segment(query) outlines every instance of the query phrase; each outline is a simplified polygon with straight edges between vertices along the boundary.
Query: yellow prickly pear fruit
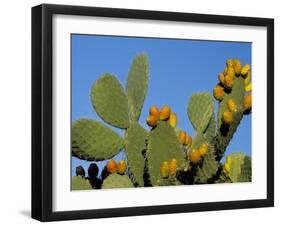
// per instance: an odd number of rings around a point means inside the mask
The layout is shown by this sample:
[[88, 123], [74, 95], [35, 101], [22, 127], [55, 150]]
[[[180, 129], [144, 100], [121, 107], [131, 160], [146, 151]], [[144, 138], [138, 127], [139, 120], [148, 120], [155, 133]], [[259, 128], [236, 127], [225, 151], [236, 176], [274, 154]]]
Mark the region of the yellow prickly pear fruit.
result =
[[208, 144], [202, 144], [201, 146], [200, 144], [199, 151], [201, 156], [205, 155], [208, 151], [209, 147]]
[[234, 60], [232, 59], [228, 59], [226, 62], [227, 67], [233, 67], [234, 65]]
[[178, 168], [178, 164], [176, 159], [171, 159], [169, 163], [169, 172], [171, 176], [175, 175], [176, 172]]
[[169, 124], [174, 128], [176, 127], [177, 123], [177, 115], [175, 113], [171, 113], [169, 120]]
[[230, 112], [237, 112], [237, 106], [233, 99], [229, 99], [227, 103], [227, 106]]
[[251, 65], [248, 64], [244, 65], [244, 66], [241, 71], [241, 75], [244, 77], [247, 75], [250, 70], [250, 66]]
[[184, 145], [186, 145], [189, 149], [191, 147], [192, 143], [192, 137], [187, 134], [186, 137], [186, 139]]
[[160, 173], [162, 178], [168, 178], [169, 174], [169, 165], [167, 161], [163, 161], [165, 162], [162, 162], [160, 169]]
[[251, 83], [245, 86], [245, 92], [250, 92], [252, 89], [252, 83]]
[[223, 73], [220, 73], [218, 76], [218, 78], [221, 84], [224, 84], [225, 76]]
[[230, 165], [227, 163], [225, 163], [224, 166], [224, 170], [228, 173], [230, 173]]
[[184, 145], [186, 140], [187, 135], [185, 131], [180, 131], [178, 135], [178, 139], [180, 144]]
[[226, 164], [227, 162], [230, 166], [232, 163], [232, 158], [229, 156], [227, 156], [226, 159]]
[[246, 86], [247, 85], [250, 83], [251, 74], [250, 71], [249, 71], [246, 76], [244, 81]]
[[235, 76], [235, 72], [234, 67], [230, 66], [231, 67], [227, 67], [226, 75], [231, 77], [234, 78]]
[[234, 59], [234, 67], [235, 73], [236, 75], [240, 75], [241, 74], [242, 66], [240, 60], [236, 59], [235, 61]]
[[201, 154], [200, 156], [200, 151], [197, 149], [193, 149], [188, 153], [188, 157], [189, 159], [192, 163], [196, 163], [200, 160]]
[[224, 84], [226, 88], [231, 89], [233, 86], [233, 77], [228, 75], [226, 75], [225, 78], [225, 83]]
[[221, 101], [222, 100], [224, 95], [224, 91], [223, 87], [222, 87], [218, 85], [216, 86], [215, 87], [213, 91], [213, 94], [215, 98], [219, 101]]
[[223, 113], [223, 121], [227, 124], [231, 124], [233, 121], [233, 116], [231, 112], [227, 111]]
[[110, 160], [109, 160], [106, 166], [106, 168], [109, 173], [115, 173], [117, 170], [117, 166], [116, 162], [112, 159]]
[[153, 116], [158, 120], [159, 119], [160, 113], [157, 107], [155, 106], [151, 106], [149, 112], [150, 115]]
[[223, 73], [225, 76], [227, 72], [227, 67], [225, 67]]
[[163, 107], [160, 111], [160, 120], [165, 120], [169, 119], [171, 112], [170, 108], [168, 107], [170, 106], [163, 106]]
[[252, 106], [252, 96], [253, 95], [249, 94], [245, 96], [244, 95], [243, 105], [246, 110], [249, 110]]
[[117, 170], [119, 174], [124, 174], [127, 168], [127, 166], [125, 160], [120, 160], [117, 166]]
[[152, 127], [155, 127], [157, 124], [158, 119], [154, 116], [153, 115], [149, 115], [146, 120], [147, 124]]

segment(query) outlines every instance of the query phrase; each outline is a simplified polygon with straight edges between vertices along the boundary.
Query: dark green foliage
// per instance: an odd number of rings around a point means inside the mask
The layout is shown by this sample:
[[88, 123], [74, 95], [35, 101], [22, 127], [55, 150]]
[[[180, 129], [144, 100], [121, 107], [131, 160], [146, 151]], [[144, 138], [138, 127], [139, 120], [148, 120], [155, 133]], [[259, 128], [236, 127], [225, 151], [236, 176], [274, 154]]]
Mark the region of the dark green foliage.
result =
[[97, 177], [99, 170], [97, 166], [97, 164], [93, 163], [91, 163], [88, 169], [88, 174], [89, 178], [93, 178], [92, 179]]

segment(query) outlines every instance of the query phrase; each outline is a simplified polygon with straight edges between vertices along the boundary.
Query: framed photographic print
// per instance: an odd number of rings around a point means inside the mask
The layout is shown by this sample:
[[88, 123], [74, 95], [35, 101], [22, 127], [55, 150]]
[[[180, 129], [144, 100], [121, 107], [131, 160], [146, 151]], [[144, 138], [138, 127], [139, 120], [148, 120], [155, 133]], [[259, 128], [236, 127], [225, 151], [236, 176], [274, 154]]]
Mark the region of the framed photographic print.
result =
[[125, 216], [264, 207], [274, 206], [274, 19], [194, 14], [183, 13], [43, 4], [32, 8], [32, 217], [41, 221], [46, 221]]

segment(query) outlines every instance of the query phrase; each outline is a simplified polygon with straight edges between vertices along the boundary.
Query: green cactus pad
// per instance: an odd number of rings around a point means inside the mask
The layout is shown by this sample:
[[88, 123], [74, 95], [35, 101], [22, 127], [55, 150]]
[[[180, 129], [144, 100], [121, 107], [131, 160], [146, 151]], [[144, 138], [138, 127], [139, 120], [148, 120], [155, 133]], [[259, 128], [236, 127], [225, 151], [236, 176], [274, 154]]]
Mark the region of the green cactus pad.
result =
[[207, 140], [205, 136], [201, 133], [197, 133], [193, 140], [192, 147], [193, 148], [199, 148], [201, 144], [208, 143], [209, 146], [208, 151], [202, 158], [202, 159], [199, 165], [197, 165], [197, 169], [196, 174], [194, 178], [194, 182], [197, 183], [207, 183], [209, 179], [211, 179], [217, 172], [219, 165], [215, 158], [214, 151], [214, 145]]
[[107, 73], [103, 75], [96, 81], [92, 87], [91, 92], [91, 96], [92, 104], [96, 111], [99, 116], [106, 122], [113, 126], [124, 129], [129, 127], [129, 118], [128, 101], [122, 86], [115, 76]]
[[215, 145], [216, 155], [218, 156], [218, 160], [220, 160], [224, 153], [228, 145], [236, 131], [243, 117], [243, 111], [239, 111], [234, 114], [233, 115], [233, 122], [229, 125], [222, 125], [219, 130], [218, 128], [217, 134], [215, 138]]
[[155, 186], [168, 186], [183, 185], [174, 177], [172, 178], [162, 178], [157, 181], [157, 185]]
[[212, 142], [212, 141], [216, 134], [216, 122], [215, 113], [213, 112], [211, 119], [204, 133], [204, 136], [205, 138], [208, 143]]
[[128, 166], [130, 170], [133, 174], [139, 186], [144, 186], [143, 176], [144, 170], [144, 157], [142, 153], [146, 148], [146, 144], [147, 132], [136, 122], [132, 122], [125, 135], [125, 151], [128, 161]]
[[252, 176], [251, 159], [249, 156], [245, 156], [244, 161], [244, 162], [241, 166], [241, 172], [239, 176], [238, 177], [238, 181], [241, 182], [251, 182]]
[[190, 98], [188, 106], [188, 111], [187, 109], [188, 116], [194, 128], [197, 132], [199, 132], [203, 133], [207, 127], [211, 119], [212, 115], [214, 111], [214, 101], [212, 96], [208, 93], [194, 93]]
[[127, 175], [120, 175], [115, 173], [110, 175], [103, 181], [102, 188], [103, 189], [120, 188], [130, 188], [134, 187], [130, 179]]
[[179, 167], [183, 167], [185, 162], [184, 159], [184, 155], [181, 149], [174, 129], [170, 126], [168, 122], [162, 122], [160, 121], [155, 129], [153, 129], [149, 135], [148, 140], [148, 149], [147, 153], [148, 165], [148, 172], [150, 176], [150, 180], [153, 185], [157, 186], [158, 182], [161, 178], [160, 169], [163, 161], [168, 161], [174, 158], [177, 159]]
[[215, 158], [214, 151], [214, 150], [211, 145], [209, 148], [208, 154], [207, 152], [206, 155], [202, 157], [202, 161], [200, 165], [198, 166], [197, 173], [194, 179], [194, 182], [202, 184], [203, 183], [208, 183], [209, 180], [216, 175], [219, 165]]
[[88, 119], [80, 119], [72, 123], [72, 155], [84, 160], [95, 161], [104, 160], [112, 157], [118, 153], [124, 146], [124, 142], [122, 138], [116, 133], [109, 128], [105, 126], [101, 123], [97, 121]]
[[233, 153], [228, 156], [231, 158], [231, 164], [230, 169], [229, 176], [232, 182], [247, 182], [251, 181], [251, 158], [247, 156], [240, 152], [236, 152], [238, 153]]
[[241, 76], [236, 78], [235, 78], [231, 92], [228, 94], [225, 93], [223, 100], [220, 102], [218, 114], [218, 128], [220, 128], [222, 123], [222, 117], [224, 112], [227, 111], [228, 111], [227, 103], [229, 99], [233, 99], [237, 106], [240, 112], [242, 110], [242, 106], [245, 90], [245, 85], [244, 80]]
[[193, 137], [192, 146], [191, 145], [192, 149], [198, 149], [200, 145], [206, 142], [207, 142], [203, 134], [202, 133], [198, 133]]
[[92, 189], [92, 188], [87, 179], [85, 179], [80, 176], [74, 176], [73, 178], [72, 176], [71, 189], [72, 190], [88, 190]]
[[132, 64], [128, 75], [127, 82], [126, 91], [128, 99], [129, 106], [131, 119], [135, 121], [139, 119], [144, 101], [146, 96], [148, 84], [148, 60], [146, 55], [145, 54], [141, 54], [137, 56], [136, 56]]

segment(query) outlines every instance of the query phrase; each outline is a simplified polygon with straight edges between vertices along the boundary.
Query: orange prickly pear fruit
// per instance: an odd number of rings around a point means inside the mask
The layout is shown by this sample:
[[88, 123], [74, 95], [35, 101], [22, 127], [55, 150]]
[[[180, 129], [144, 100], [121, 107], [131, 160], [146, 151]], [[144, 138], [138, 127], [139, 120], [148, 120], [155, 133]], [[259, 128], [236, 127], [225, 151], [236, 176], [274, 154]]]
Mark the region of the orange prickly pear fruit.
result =
[[155, 127], [157, 125], [157, 121], [158, 121], [156, 117], [152, 115], [149, 115], [146, 120], [147, 124], [152, 127]]
[[227, 111], [223, 113], [223, 121], [227, 124], [231, 124], [233, 121], [233, 116], [231, 112], [229, 111]]
[[234, 67], [230, 66], [231, 67], [227, 67], [226, 76], [229, 76], [233, 78], [235, 77], [235, 72]]
[[187, 134], [186, 137], [186, 139], [184, 145], [186, 145], [189, 149], [191, 147], [192, 143], [192, 137]]
[[250, 83], [251, 74], [250, 71], [249, 71], [246, 76], [244, 81], [246, 86], [247, 85]]
[[167, 161], [163, 161], [165, 162], [162, 162], [160, 169], [160, 173], [162, 178], [168, 178], [169, 174], [169, 165]]
[[225, 83], [224, 84], [226, 88], [231, 89], [233, 86], [233, 77], [227, 74], [225, 77]]
[[237, 112], [237, 106], [233, 99], [229, 99], [227, 103], [227, 106], [230, 112]]
[[160, 120], [165, 120], [169, 119], [171, 112], [170, 108], [168, 107], [170, 106], [163, 106], [163, 107], [160, 111]]
[[149, 112], [150, 115], [153, 116], [158, 120], [159, 119], [160, 113], [157, 107], [155, 106], [151, 106]]
[[192, 163], [196, 163], [200, 160], [201, 154], [200, 156], [200, 151], [197, 149], [192, 149], [188, 154], [189, 159]]
[[240, 60], [236, 59], [235, 61], [234, 59], [234, 67], [235, 73], [236, 75], [240, 75], [241, 74], [242, 66]]
[[227, 67], [233, 67], [234, 65], [234, 60], [232, 59], [228, 59], [226, 62]]
[[176, 127], [177, 123], [177, 115], [175, 113], [171, 113], [169, 120], [169, 124], [174, 128]]
[[175, 175], [176, 172], [178, 168], [178, 164], [176, 159], [171, 159], [169, 163], [169, 172], [171, 176]]
[[250, 66], [251, 65], [248, 64], [244, 65], [244, 66], [241, 71], [241, 75], [244, 77], [246, 77], [246, 76], [250, 70]]
[[106, 167], [108, 172], [111, 173], [115, 173], [117, 170], [117, 166], [116, 162], [112, 159], [110, 160], [109, 160]]
[[215, 87], [213, 91], [213, 94], [215, 98], [219, 101], [221, 101], [222, 100], [224, 95], [224, 91], [223, 87], [222, 87], [218, 85], [216, 86]]
[[119, 174], [124, 174], [127, 168], [127, 166], [125, 160], [120, 160], [117, 166], [117, 169]]
[[246, 110], [249, 110], [252, 106], [252, 96], [253, 95], [249, 94], [245, 96], [244, 95], [243, 105]]
[[225, 76], [223, 73], [220, 73], [218, 76], [218, 78], [221, 84], [224, 84]]
[[178, 135], [178, 139], [180, 144], [184, 145], [186, 140], [187, 135], [185, 131], [180, 131]]
[[202, 144], [201, 146], [200, 144], [199, 151], [201, 156], [205, 155], [208, 151], [209, 147], [208, 144]]

